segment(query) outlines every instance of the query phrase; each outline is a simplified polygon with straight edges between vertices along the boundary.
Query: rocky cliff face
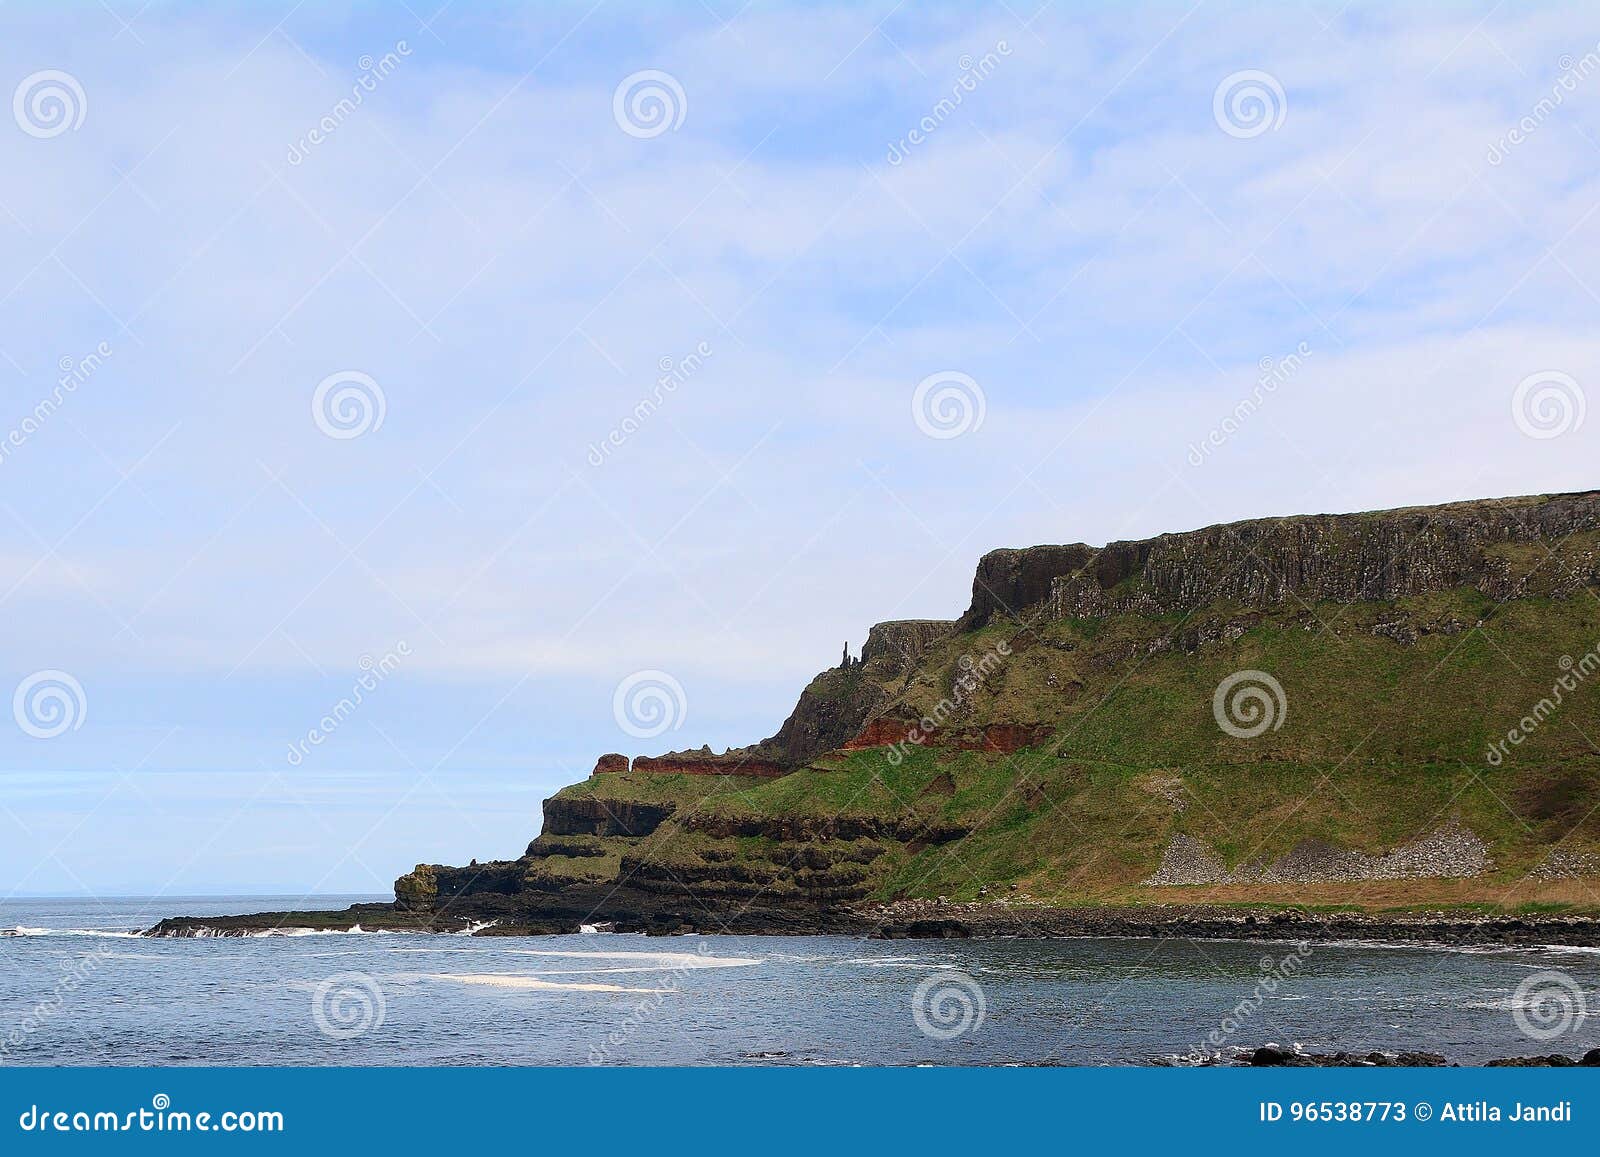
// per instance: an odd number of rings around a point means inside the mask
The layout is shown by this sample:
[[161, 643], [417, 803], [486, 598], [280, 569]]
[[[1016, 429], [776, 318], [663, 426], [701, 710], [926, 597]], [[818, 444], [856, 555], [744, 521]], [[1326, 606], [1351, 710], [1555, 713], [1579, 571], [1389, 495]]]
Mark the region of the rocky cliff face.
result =
[[961, 631], [982, 627], [998, 615], [1048, 618], [1189, 612], [1217, 602], [1262, 608], [1291, 603], [1382, 601], [1461, 588], [1477, 589], [1497, 602], [1527, 594], [1567, 595], [1600, 577], [1600, 565], [1591, 552], [1530, 576], [1519, 566], [1518, 547], [1544, 551], [1578, 532], [1600, 530], [1600, 491], [1541, 498], [1520, 498], [1368, 513], [1253, 520], [1094, 548], [1082, 544], [995, 550], [980, 560], [971, 605], [957, 626]]
[[633, 758], [613, 752], [600, 757], [593, 774], [676, 774], [768, 778], [782, 776], [821, 755], [840, 748], [859, 733], [871, 718], [892, 702], [929, 647], [950, 634], [955, 624], [947, 620], [905, 620], [880, 623], [871, 628], [859, 659], [851, 659], [847, 649], [841, 665], [818, 674], [802, 692], [797, 705], [776, 734], [752, 746], [715, 754], [709, 747]]
[[[1594, 602], [1571, 595], [1600, 585], [1600, 492], [1357, 514], [1256, 520], [1096, 548], [1080, 544], [993, 551], [979, 562], [971, 607], [959, 621], [899, 621], [873, 626], [860, 656], [816, 676], [776, 735], [745, 749], [602, 757], [590, 779], [545, 802], [544, 829], [519, 860], [455, 868], [423, 864], [396, 883], [397, 907], [407, 914], [501, 919], [506, 927], [558, 931], [601, 920], [636, 929], [797, 930], [849, 927], [861, 903], [1043, 879], [1076, 902], [1181, 887], [1245, 888], [1453, 876], [1499, 892], [1561, 846], [1600, 865], [1600, 754], [1584, 737], [1600, 733], [1594, 701], [1575, 694], [1561, 725], [1544, 727], [1516, 754], [1525, 768], [1488, 787], [1478, 781], [1484, 740], [1516, 722], [1600, 637]], [[1290, 724], [1241, 741], [1221, 727], [1213, 694], [1226, 677], [1274, 671]], [[1333, 766], [1344, 783], [1318, 805], [1340, 812], [1321, 824], [1302, 796]], [[1326, 625], [1311, 609], [1329, 602], [1350, 607]], [[1226, 834], [1254, 858], [1225, 864]], [[1203, 849], [1204, 872], [1178, 862], [1184, 848]], [[1444, 851], [1438, 832], [1460, 833]], [[1256, 849], [1257, 837], [1290, 842]]]
[[820, 673], [802, 693], [799, 703], [777, 733], [758, 746], [789, 766], [801, 765], [822, 754], [843, 747], [876, 714], [891, 703], [930, 646], [949, 635], [956, 624], [940, 620], [904, 620], [876, 624], [870, 631], [859, 661]]

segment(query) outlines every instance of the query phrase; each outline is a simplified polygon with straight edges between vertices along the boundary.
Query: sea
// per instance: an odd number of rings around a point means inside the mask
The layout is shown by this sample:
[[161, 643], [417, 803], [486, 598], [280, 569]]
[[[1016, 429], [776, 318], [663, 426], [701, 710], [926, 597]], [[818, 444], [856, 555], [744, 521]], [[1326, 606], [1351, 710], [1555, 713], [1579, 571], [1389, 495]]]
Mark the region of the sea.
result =
[[636, 1065], [1151, 1065], [1234, 1059], [1264, 1043], [1311, 1052], [1427, 1051], [1460, 1063], [1557, 1052], [1577, 1056], [1600, 1044], [1600, 951], [1557, 947], [1507, 950], [1412, 946], [1121, 939], [952, 941], [880, 941], [847, 937], [694, 936], [658, 938], [600, 932], [543, 938], [289, 929], [243, 938], [154, 939], [138, 933], [163, 917], [223, 915], [289, 908], [337, 908], [385, 896], [7, 900], [0, 904], [0, 1065], [381, 1065], [465, 1066]]

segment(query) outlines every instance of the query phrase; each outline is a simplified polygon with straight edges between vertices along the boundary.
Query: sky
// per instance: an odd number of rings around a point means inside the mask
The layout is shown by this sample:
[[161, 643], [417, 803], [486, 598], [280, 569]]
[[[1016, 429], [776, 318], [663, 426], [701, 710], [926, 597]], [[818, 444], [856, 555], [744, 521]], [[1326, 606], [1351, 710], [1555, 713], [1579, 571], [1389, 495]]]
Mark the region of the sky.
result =
[[0, 693], [14, 692], [0, 740], [0, 894], [382, 893], [415, 863], [515, 857], [538, 830], [540, 800], [587, 775], [598, 754], [746, 744], [775, 732], [806, 681], [881, 620], [959, 615], [980, 554], [994, 547], [1132, 538], [1246, 518], [1591, 488], [1598, 415], [1583, 421], [1600, 360], [1600, 13], [1586, 5], [1088, 4], [538, 4], [31, 4], [12, 0], [0, 21], [0, 316]]

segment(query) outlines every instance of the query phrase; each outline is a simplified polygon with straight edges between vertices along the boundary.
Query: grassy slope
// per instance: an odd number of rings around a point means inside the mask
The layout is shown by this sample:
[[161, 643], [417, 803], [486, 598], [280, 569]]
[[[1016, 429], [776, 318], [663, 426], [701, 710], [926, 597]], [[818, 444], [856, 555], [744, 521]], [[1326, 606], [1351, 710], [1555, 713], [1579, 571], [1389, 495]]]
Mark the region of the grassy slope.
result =
[[[948, 691], [960, 654], [979, 656], [1004, 639], [1014, 651], [959, 722], [1049, 722], [1054, 740], [1008, 757], [924, 747], [894, 767], [880, 750], [831, 755], [781, 780], [709, 780], [697, 777], [603, 776], [568, 789], [565, 794], [676, 801], [682, 809], [724, 814], [902, 816], [975, 829], [959, 844], [918, 848], [893, 842], [875, 867], [878, 896], [1028, 896], [1057, 903], [1205, 900], [1393, 906], [1427, 903], [1566, 904], [1600, 907], [1600, 896], [1584, 884], [1523, 882], [1554, 846], [1579, 854], [1600, 848], [1600, 749], [1600, 675], [1588, 682], [1499, 769], [1485, 763], [1486, 746], [1549, 694], [1563, 655], [1576, 659], [1600, 642], [1600, 602], [1584, 595], [1558, 601], [1531, 599], [1494, 607], [1474, 591], [1389, 604], [1331, 605], [1272, 613], [1232, 641], [1203, 644], [1196, 652], [1147, 653], [1146, 644], [1180, 624], [1136, 616], [1050, 623], [1036, 632], [1001, 623], [951, 641], [926, 659], [905, 693], [908, 714], [929, 710]], [[1455, 816], [1489, 844], [1499, 870], [1482, 880], [1154, 889], [1141, 887], [1174, 833], [1185, 832], [1211, 845], [1231, 865], [1282, 854], [1307, 837], [1379, 854], [1434, 830]], [[1213, 721], [1211, 693], [1225, 676], [1244, 667], [1269, 671], [1283, 684], [1290, 705], [1283, 727], [1251, 741], [1229, 737]], [[1424, 634], [1409, 647], [1372, 633], [1373, 624], [1402, 613], [1418, 624], [1463, 623], [1465, 631]], [[646, 843], [655, 857], [698, 856], [718, 842], [669, 827]], [[1245, 610], [1217, 606], [1185, 625], [1252, 621]], [[722, 842], [740, 854], [765, 854], [758, 841]], [[1186, 801], [1181, 812], [1162, 791]]]

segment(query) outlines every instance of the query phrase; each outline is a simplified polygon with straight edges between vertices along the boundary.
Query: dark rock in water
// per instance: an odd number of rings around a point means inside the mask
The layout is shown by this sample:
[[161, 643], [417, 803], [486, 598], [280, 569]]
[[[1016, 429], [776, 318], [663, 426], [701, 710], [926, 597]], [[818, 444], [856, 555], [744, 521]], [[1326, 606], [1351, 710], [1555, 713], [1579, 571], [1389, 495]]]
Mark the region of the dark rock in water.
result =
[[1586, 1067], [1600, 1067], [1600, 1048], [1595, 1048], [1586, 1052], [1579, 1062], [1580, 1065]]
[[1273, 1067], [1294, 1065], [1301, 1062], [1301, 1058], [1291, 1051], [1271, 1046], [1261, 1046], [1250, 1056], [1249, 1064], [1253, 1067]]
[[1442, 1067], [1447, 1063], [1443, 1055], [1415, 1052], [1388, 1053], [1372, 1052], [1362, 1055], [1340, 1052], [1333, 1054], [1310, 1054], [1268, 1045], [1256, 1049], [1245, 1063], [1252, 1067]]
[[1536, 1056], [1498, 1059], [1487, 1062], [1487, 1067], [1574, 1067], [1581, 1063], [1564, 1055], [1553, 1054], [1546, 1056]]

